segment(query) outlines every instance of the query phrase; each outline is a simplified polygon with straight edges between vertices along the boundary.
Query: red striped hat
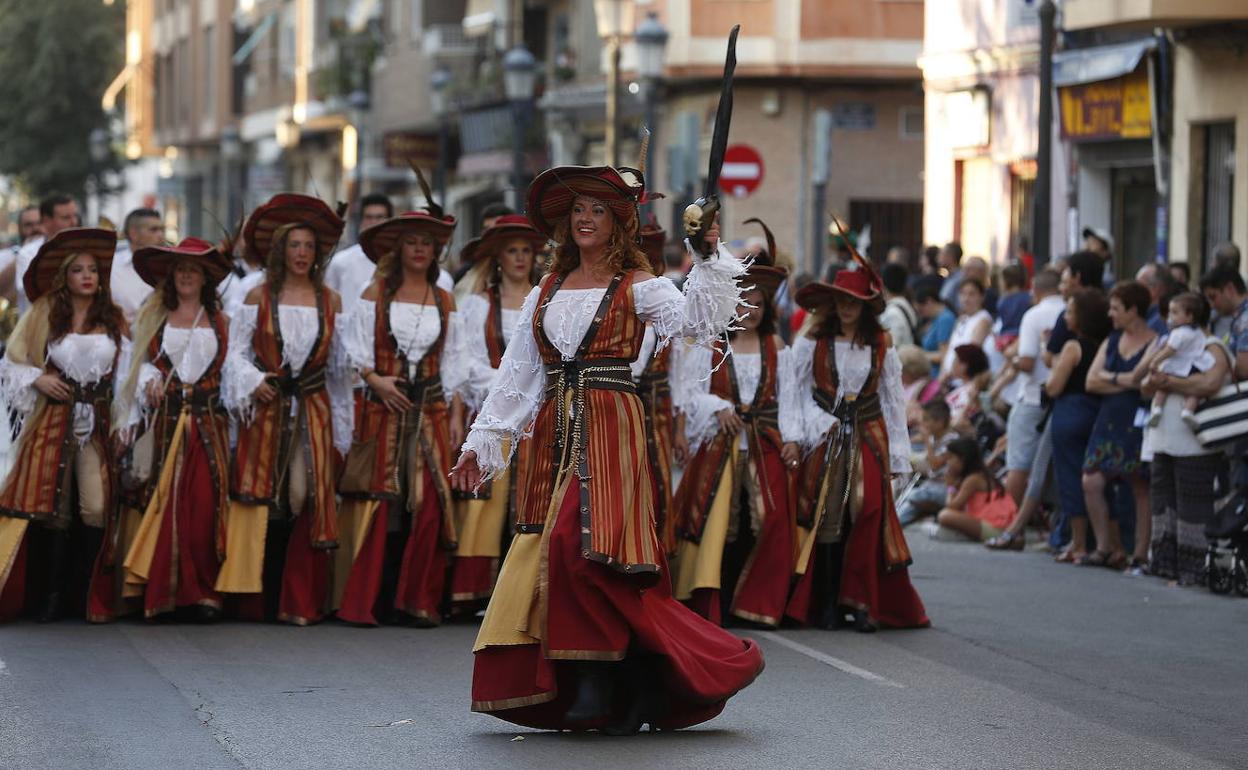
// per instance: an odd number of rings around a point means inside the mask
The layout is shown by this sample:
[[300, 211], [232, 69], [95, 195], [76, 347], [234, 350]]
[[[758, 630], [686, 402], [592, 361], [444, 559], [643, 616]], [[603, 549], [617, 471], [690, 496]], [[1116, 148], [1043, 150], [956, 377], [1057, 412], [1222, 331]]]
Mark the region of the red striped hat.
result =
[[253, 211], [244, 228], [244, 239], [250, 254], [261, 263], [268, 259], [275, 233], [282, 226], [297, 223], [306, 223], [312, 228], [316, 235], [320, 260], [324, 261], [334, 252], [345, 226], [344, 220], [320, 199], [311, 196], [292, 193], [284, 193], [275, 196]]
[[215, 245], [203, 240], [191, 237], [183, 239], [179, 244], [148, 247], [138, 250], [134, 255], [134, 268], [143, 281], [153, 287], [160, 287], [177, 264], [184, 260], [196, 263], [203, 269], [206, 280], [212, 285], [216, 285], [228, 275], [231, 269], [230, 263]]
[[876, 313], [882, 312], [885, 305], [883, 296], [878, 287], [874, 286], [871, 276], [863, 269], [843, 269], [838, 271], [833, 283], [819, 282], [810, 283], [797, 292], [795, 299], [800, 306], [809, 311], [813, 312], [833, 304], [837, 294], [843, 294], [865, 302]]
[[535, 178], [529, 189], [526, 211], [536, 228], [548, 236], [552, 236], [558, 224], [570, 214], [574, 199], [583, 196], [597, 200], [610, 208], [618, 220], [625, 221], [637, 218], [637, 204], [647, 202], [644, 181], [639, 172], [632, 169], [607, 167], [560, 166], [544, 171]]
[[28, 299], [32, 302], [54, 288], [63, 263], [72, 255], [87, 253], [96, 259], [100, 283], [104, 287], [108, 287], [111, 267], [116, 247], [117, 236], [115, 231], [101, 228], [71, 228], [61, 231], [45, 241], [23, 275], [23, 285]]
[[666, 266], [663, 253], [666, 237], [666, 232], [656, 224], [651, 223], [642, 227], [639, 233], [641, 249], [648, 258], [652, 272], [656, 275], [662, 276], [666, 270]]
[[516, 239], [524, 239], [531, 243], [535, 251], [547, 241], [547, 237], [535, 228], [527, 217], [513, 214], [499, 217], [492, 226], [486, 229], [481, 235], [465, 244], [460, 253], [461, 263], [472, 264], [496, 255], [498, 249], [511, 240]]
[[424, 210], [406, 212], [366, 229], [360, 233], [359, 243], [366, 256], [376, 264], [383, 256], [395, 251], [399, 238], [407, 233], [428, 233], [437, 242], [439, 253], [455, 228], [456, 219], [452, 216], [437, 217]]

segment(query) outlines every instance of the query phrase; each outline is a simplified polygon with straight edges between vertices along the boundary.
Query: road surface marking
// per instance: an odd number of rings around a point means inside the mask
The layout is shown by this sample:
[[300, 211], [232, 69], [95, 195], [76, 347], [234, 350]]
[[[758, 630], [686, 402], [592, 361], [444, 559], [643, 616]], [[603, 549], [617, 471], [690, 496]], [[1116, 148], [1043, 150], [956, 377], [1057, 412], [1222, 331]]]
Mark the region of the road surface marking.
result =
[[781, 645], [831, 667], [843, 672], [883, 686], [899, 688], [904, 688], [904, 685], [854, 665], [848, 662], [792, 640], [773, 632], [758, 631], [751, 635]]

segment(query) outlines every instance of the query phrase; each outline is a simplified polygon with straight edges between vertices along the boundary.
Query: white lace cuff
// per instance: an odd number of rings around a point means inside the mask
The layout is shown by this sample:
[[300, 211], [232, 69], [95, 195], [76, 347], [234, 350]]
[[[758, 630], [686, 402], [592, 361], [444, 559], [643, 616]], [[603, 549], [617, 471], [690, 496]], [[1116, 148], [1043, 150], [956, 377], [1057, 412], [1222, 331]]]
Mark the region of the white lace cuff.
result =
[[[738, 318], [738, 309], [743, 289], [740, 285], [740, 279], [746, 271], [746, 263], [731, 254], [723, 244], [719, 245], [717, 258], [700, 261], [693, 253], [686, 240], [686, 246], [694, 260], [694, 264], [684, 283], [685, 302], [683, 335], [693, 338], [695, 345], [708, 343], [733, 328]], [[662, 329], [658, 329], [663, 344]]]
[[255, 366], [252, 356], [253, 338], [257, 321], [257, 309], [255, 305], [243, 305], [231, 322], [229, 348], [226, 361], [223, 367], [221, 392], [223, 405], [243, 424], [249, 424], [254, 416], [254, 392], [265, 380], [265, 373]]
[[34, 409], [38, 395], [32, 383], [44, 373], [39, 367], [16, 363], [6, 357], [0, 361], [0, 397], [22, 418], [28, 416]]
[[[521, 437], [509, 431], [482, 427], [474, 425], [461, 448], [462, 452], [472, 451], [476, 454], [478, 466], [482, 472], [481, 483], [491, 480], [507, 468], [510, 462], [511, 454]], [[503, 447], [510, 437], [509, 450], [504, 456]]]

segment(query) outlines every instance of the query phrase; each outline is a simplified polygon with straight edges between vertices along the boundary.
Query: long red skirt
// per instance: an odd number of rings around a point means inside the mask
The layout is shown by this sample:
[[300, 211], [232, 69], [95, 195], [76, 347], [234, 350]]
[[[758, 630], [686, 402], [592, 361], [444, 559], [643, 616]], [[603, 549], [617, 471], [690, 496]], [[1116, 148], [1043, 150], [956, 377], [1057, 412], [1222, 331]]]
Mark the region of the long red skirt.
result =
[[188, 420], [183, 445], [185, 453], [176, 491], [163, 511], [160, 531], [153, 554], [144, 600], [145, 616], [151, 617], [178, 607], [201, 605], [221, 609], [222, 597], [214, 589], [220, 565], [216, 548], [218, 501], [207, 454], [202, 443], [196, 421]]
[[581, 556], [581, 533], [578, 524], [579, 489], [573, 482], [564, 497], [553, 529], [548, 536], [546, 637], [543, 644], [484, 648], [476, 653], [472, 691], [473, 708], [517, 724], [542, 729], [587, 729], [598, 725], [568, 724], [564, 717], [575, 695], [577, 671], [567, 663], [576, 660], [619, 661], [632, 656], [651, 656], [670, 707], [666, 717], [654, 726], [671, 730], [707, 721], [721, 712], [728, 698], [751, 683], [763, 669], [763, 657], [754, 642], [737, 638], [692, 612], [673, 598], [665, 565], [659, 578], [625, 575]]
[[[41, 524], [31, 521], [28, 526], [16, 553], [8, 578], [0, 592], [0, 622], [10, 622], [40, 603], [50, 587], [48, 574], [37, 576], [32, 580], [28, 567], [33, 549], [35, 562], [46, 565], [51, 561], [49, 535], [50, 530], [43, 529]], [[97, 623], [113, 621], [117, 612], [117, 578], [119, 566], [106, 562], [107, 541], [110, 530], [106, 529], [104, 543], [96, 554], [87, 556], [92, 560], [86, 591], [86, 620]], [[82, 607], [83, 592], [81, 586], [63, 585], [59, 588], [63, 596], [62, 608]], [[32, 533], [37, 527], [43, 531], [36, 538], [40, 542], [31, 547]], [[78, 574], [72, 565], [68, 566], [64, 580]], [[69, 560], [73, 558], [76, 550], [71, 542], [67, 547]]]
[[311, 516], [306, 510], [295, 518], [288, 542], [282, 580], [278, 614], [280, 620], [297, 625], [306, 625], [318, 622], [323, 618], [329, 600], [331, 551], [311, 547]]
[[[423, 476], [423, 500], [421, 509], [413, 518], [404, 547], [395, 592], [394, 608], [417, 618], [435, 623], [441, 622], [441, 606], [447, 571], [447, 551], [441, 547], [442, 511], [431, 471], [426, 467]], [[351, 568], [338, 612], [339, 620], [367, 625], [377, 625], [375, 611], [381, 591], [384, 570], [386, 533], [389, 507], [400, 503], [386, 501], [379, 505], [366, 538]]]
[[[866, 611], [873, 625], [891, 628], [912, 628], [930, 625], [924, 606], [908, 577], [908, 571], [904, 566], [890, 571], [885, 566], [882, 543], [884, 506], [881, 469], [874, 456], [864, 444], [862, 450], [863, 494], [862, 508], [854, 521], [845, 540], [839, 586], [838, 605], [852, 609]], [[795, 588], [786, 613], [799, 622], [812, 624], [819, 607], [828, 598], [818, 596], [823, 587], [813, 584], [820, 551], [817, 547], [812, 553], [807, 569]]]

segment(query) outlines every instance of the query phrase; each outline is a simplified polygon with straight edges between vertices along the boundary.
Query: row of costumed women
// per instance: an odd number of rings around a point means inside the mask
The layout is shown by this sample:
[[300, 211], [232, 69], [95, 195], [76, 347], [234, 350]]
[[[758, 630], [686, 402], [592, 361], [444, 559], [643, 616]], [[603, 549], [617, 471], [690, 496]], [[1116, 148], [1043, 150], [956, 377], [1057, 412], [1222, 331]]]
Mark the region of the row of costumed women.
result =
[[[207, 619], [226, 613], [305, 624], [328, 616], [367, 626], [388, 620], [430, 626], [457, 612], [472, 616], [490, 599], [476, 645], [473, 708], [536, 727], [587, 724], [610, 717], [611, 688], [638, 681], [669, 683], [662, 723], [674, 727], [707, 719], [762, 669], [758, 648], [716, 628], [728, 616], [774, 628], [785, 618], [822, 627], [920, 626], [928, 620], [905, 572], [910, 558], [893, 507], [890, 477], [909, 468], [899, 361], [876, 319], [883, 293], [869, 264], [798, 292], [816, 322], [788, 348], [777, 335], [775, 293], [786, 274], [774, 266], [775, 244], [744, 262], [710, 238], [680, 289], [661, 276], [663, 232], [639, 226], [645, 183], [634, 169], [563, 167], [540, 174], [529, 190], [528, 217], [504, 217], [465, 248], [464, 257], [485, 266], [462, 306], [436, 284], [439, 260], [456, 222], [432, 204], [363, 231], [359, 240], [377, 273], [349, 314], [322, 281], [325, 262], [341, 236], [343, 220], [321, 201], [302, 195], [279, 195], [249, 216], [242, 238], [267, 269], [227, 318], [216, 289], [232, 268], [219, 247], [193, 239], [136, 253], [135, 270], [156, 289], [129, 330], [106, 288], [115, 235], [104, 230], [70, 229], [48, 240], [23, 279], [34, 306], [15, 330], [0, 368], [0, 392], [21, 421], [14, 463], [0, 491], [0, 615], [84, 613], [93, 622], [140, 610], [149, 617], [188, 607]], [[556, 242], [553, 263], [538, 281], [534, 253], [547, 239]], [[673, 453], [686, 462], [674, 489]]]

